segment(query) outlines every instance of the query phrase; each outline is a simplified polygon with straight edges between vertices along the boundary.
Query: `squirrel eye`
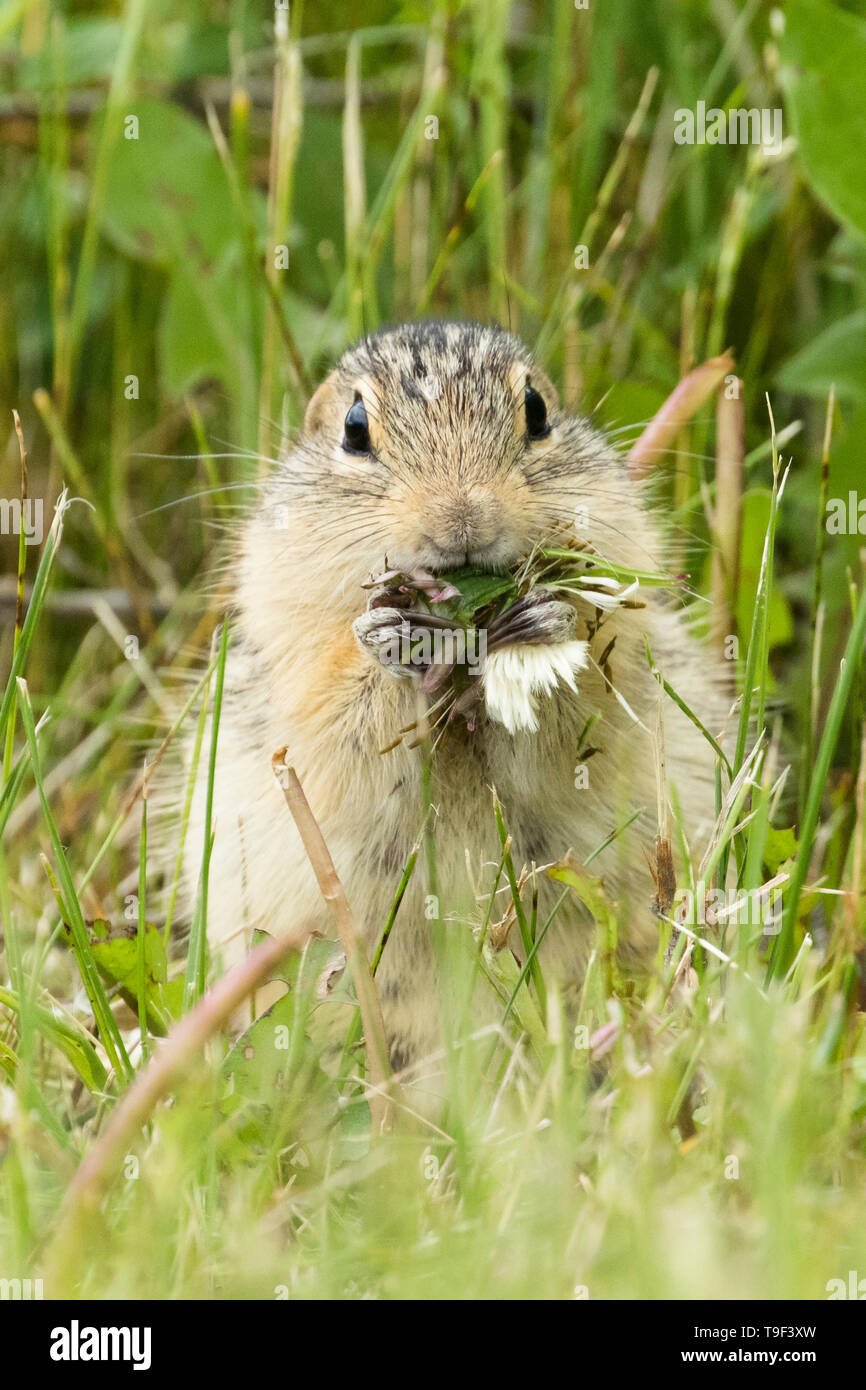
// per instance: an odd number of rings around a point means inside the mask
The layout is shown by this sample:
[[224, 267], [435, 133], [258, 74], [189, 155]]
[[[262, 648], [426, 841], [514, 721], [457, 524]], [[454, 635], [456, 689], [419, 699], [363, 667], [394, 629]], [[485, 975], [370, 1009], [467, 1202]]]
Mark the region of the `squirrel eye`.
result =
[[550, 431], [550, 426], [547, 419], [547, 411], [545, 401], [539, 392], [528, 384], [525, 388], [524, 396], [527, 433], [530, 439], [539, 439], [545, 437]]
[[357, 396], [346, 416], [344, 424], [344, 431], [343, 448], [348, 451], [358, 453], [365, 453], [370, 451], [370, 440], [366, 410], [360, 396]]

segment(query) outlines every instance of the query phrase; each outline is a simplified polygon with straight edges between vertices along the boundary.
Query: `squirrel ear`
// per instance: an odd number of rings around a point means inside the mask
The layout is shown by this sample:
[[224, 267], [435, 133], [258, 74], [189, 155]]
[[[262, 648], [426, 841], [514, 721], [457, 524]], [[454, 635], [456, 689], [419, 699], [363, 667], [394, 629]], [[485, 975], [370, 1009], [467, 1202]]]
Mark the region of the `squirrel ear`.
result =
[[333, 406], [335, 398], [335, 379], [336, 373], [332, 373], [320, 385], [316, 390], [307, 405], [304, 417], [303, 430], [305, 434], [312, 434], [318, 432], [324, 424], [329, 411]]
[[369, 376], [363, 374], [352, 383], [352, 393], [347, 393], [346, 380], [337, 369], [328, 376], [316, 390], [307, 405], [304, 417], [303, 432], [309, 435], [329, 429], [338, 439], [342, 437], [344, 418], [355, 397], [360, 396], [363, 401], [370, 424], [371, 437], [375, 440], [379, 418], [379, 397], [375, 385]]
[[541, 368], [534, 364], [528, 371], [530, 383], [544, 398], [549, 410], [558, 409], [560, 404], [557, 390], [552, 381]]

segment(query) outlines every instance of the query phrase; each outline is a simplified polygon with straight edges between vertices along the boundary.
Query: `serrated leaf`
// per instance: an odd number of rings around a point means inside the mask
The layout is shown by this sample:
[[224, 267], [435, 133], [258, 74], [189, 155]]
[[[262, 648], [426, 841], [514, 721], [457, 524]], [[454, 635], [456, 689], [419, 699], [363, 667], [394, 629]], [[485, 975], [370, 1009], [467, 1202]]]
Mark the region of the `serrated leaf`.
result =
[[[618, 565], [589, 553], [584, 554], [571, 550], [555, 547], [544, 547], [539, 553], [544, 560], [563, 560], [573, 565], [573, 577], [591, 581], [599, 577], [609, 578], [628, 586], [636, 581], [641, 587], [660, 588], [671, 588], [675, 578], [668, 574], [640, 570]], [[560, 574], [550, 579], [545, 575], [544, 586], [553, 589], [566, 586], [572, 580], [564, 567]]]

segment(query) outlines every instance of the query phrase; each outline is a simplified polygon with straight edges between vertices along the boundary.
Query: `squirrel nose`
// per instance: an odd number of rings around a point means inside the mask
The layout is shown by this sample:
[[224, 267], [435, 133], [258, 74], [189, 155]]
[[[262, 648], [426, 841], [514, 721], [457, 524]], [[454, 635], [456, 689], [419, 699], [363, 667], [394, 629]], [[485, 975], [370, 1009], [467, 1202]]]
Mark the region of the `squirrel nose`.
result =
[[501, 534], [502, 512], [500, 504], [489, 496], [476, 496], [463, 494], [451, 498], [430, 511], [425, 519], [430, 539], [444, 552], [481, 550], [493, 544]]

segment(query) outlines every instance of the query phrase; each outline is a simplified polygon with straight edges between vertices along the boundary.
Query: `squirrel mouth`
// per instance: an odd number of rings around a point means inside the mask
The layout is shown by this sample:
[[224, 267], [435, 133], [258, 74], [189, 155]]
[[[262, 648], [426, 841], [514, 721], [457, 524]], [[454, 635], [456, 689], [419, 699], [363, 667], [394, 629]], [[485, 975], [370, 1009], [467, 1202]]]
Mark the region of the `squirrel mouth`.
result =
[[483, 547], [448, 550], [444, 550], [437, 546], [438, 555], [423, 566], [434, 575], [470, 568], [494, 572], [505, 570], [516, 557], [507, 553], [507, 547], [499, 540]]

